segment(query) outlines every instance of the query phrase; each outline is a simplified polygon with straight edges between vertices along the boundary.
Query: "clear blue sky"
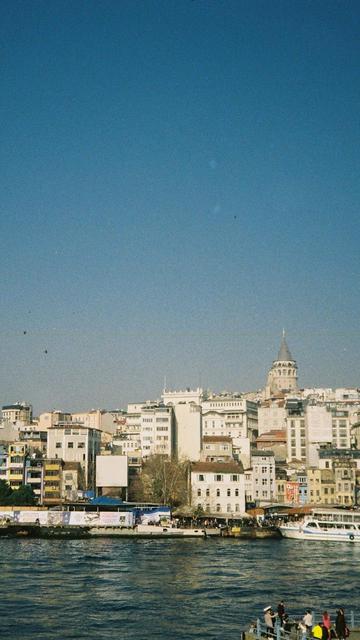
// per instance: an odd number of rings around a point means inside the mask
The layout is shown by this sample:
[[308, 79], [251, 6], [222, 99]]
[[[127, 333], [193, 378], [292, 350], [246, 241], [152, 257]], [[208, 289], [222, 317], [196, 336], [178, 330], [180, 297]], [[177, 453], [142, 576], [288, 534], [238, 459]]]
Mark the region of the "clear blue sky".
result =
[[159, 397], [165, 374], [170, 388], [200, 385], [214, 389], [246, 390], [263, 387], [267, 371], [277, 352], [283, 326], [298, 366], [302, 386], [359, 386], [359, 298], [359, 221], [360, 5], [357, 1], [123, 0], [3, 1], [1, 5], [1, 280], [0, 403], [25, 399], [33, 402], [35, 410], [125, 406], [126, 402]]

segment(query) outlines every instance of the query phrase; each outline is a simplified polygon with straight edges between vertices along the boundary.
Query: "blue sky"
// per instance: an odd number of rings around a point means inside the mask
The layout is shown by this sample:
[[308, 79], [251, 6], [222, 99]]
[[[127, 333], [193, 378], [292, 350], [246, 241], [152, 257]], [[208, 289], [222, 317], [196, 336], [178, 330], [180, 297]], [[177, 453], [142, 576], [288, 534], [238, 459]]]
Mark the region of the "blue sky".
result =
[[356, 2], [189, 0], [8, 2], [2, 3], [1, 38], [1, 285], [0, 386], [2, 403], [25, 399], [33, 402], [36, 411], [58, 408], [120, 407], [131, 401], [159, 397], [165, 374], [170, 388], [200, 385], [214, 389], [248, 390], [262, 387], [285, 326], [291, 351], [298, 362], [301, 386], [359, 386], [359, 115], [360, 5]]

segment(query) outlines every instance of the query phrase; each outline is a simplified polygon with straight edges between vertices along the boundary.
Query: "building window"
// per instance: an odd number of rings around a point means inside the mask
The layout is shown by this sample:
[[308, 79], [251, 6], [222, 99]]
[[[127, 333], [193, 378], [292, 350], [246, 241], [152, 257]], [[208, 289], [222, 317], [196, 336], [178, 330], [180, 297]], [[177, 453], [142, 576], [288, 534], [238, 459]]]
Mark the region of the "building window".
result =
[[83, 442], [78, 442], [78, 446], [79, 450], [81, 447], [82, 449], [85, 448], [85, 443]]
[[236, 482], [238, 481], [238, 475], [232, 475], [231, 477], [231, 481]]
[[219, 497], [220, 497], [220, 489], [217, 489], [216, 492], [216, 496]]
[[221, 482], [223, 480], [223, 476], [221, 475], [216, 475], [215, 474], [214, 479], [217, 482]]
[[239, 489], [235, 489], [235, 496], [238, 497], [239, 495]]
[[197, 492], [198, 497], [201, 497], [201, 489], [198, 489]]
[[62, 447], [62, 443], [60, 442], [56, 442], [56, 445], [55, 445], [57, 449]]
[[220, 512], [221, 508], [220, 509], [220, 504], [216, 504], [216, 512]]
[[200, 474], [198, 476], [198, 481], [204, 481], [204, 475]]
[[227, 489], [227, 496], [230, 497], [231, 495], [231, 490], [229, 489]]
[[206, 490], [206, 497], [209, 497], [210, 495], [210, 491], [208, 487]]
[[75, 443], [71, 442], [68, 442], [68, 448], [73, 448], [73, 444]]
[[228, 513], [231, 512], [231, 505], [229, 504], [227, 504], [227, 511]]

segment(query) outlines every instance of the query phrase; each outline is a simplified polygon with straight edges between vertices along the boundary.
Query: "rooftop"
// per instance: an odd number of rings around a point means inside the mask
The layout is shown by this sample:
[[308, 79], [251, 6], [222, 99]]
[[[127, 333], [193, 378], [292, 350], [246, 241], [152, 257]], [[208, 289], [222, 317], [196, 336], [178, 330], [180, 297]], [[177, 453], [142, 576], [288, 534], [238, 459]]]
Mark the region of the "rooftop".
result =
[[198, 472], [227, 473], [237, 474], [245, 472], [241, 463], [233, 462], [234, 461], [226, 463], [214, 462], [197, 462], [192, 464], [191, 468], [192, 472]]
[[229, 436], [203, 436], [203, 442], [206, 443], [212, 443], [225, 442], [230, 443], [232, 442], [232, 438]]

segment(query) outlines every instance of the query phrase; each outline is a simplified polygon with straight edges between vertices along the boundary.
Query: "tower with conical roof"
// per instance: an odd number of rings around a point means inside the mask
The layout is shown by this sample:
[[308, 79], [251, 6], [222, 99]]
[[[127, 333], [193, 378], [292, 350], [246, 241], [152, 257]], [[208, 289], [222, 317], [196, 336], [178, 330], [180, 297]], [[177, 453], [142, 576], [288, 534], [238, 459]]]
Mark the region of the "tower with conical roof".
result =
[[268, 374], [265, 396], [268, 398], [275, 395], [295, 392], [298, 388], [297, 365], [291, 354], [285, 338], [285, 330], [283, 330], [282, 340], [278, 354], [277, 359], [273, 361], [272, 366]]

